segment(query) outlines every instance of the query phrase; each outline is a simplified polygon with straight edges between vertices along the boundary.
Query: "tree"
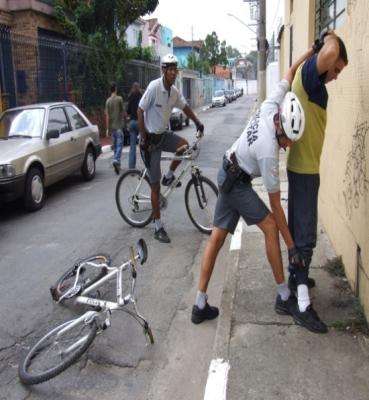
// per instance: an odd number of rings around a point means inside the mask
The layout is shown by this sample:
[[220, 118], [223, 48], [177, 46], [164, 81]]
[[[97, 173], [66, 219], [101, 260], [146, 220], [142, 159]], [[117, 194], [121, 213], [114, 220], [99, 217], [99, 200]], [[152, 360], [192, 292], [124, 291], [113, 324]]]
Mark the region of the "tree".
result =
[[56, 17], [69, 37], [75, 40], [84, 41], [91, 35], [99, 34], [117, 41], [124, 37], [124, 33], [129, 25], [141, 16], [154, 11], [158, 4], [158, 0], [55, 0], [54, 8]]
[[203, 57], [200, 49], [200, 56], [193, 52], [190, 52], [187, 57], [187, 67], [190, 69], [198, 71], [205, 74], [209, 73], [210, 67], [207, 59]]
[[141, 48], [134, 50], [128, 49], [124, 36], [127, 27], [139, 17], [154, 11], [158, 4], [158, 0], [55, 0], [54, 7], [56, 17], [69, 39], [88, 46], [85, 51], [74, 55], [70, 61], [73, 65], [73, 69], [79, 71], [83, 65], [89, 65], [89, 73], [84, 80], [76, 80], [73, 84], [74, 88], [82, 92], [82, 96], [96, 96], [97, 101], [101, 101], [102, 96], [99, 90], [105, 92], [110, 80], [115, 80], [120, 86], [124, 81], [124, 64], [126, 60], [138, 55], [143, 59], [149, 60], [151, 53]]
[[226, 52], [226, 43], [227, 42], [223, 41], [220, 46], [220, 52], [218, 60], [218, 64], [222, 65], [225, 69], [228, 64], [228, 60]]
[[240, 58], [242, 57], [241, 54], [238, 49], [234, 48], [231, 46], [227, 46], [226, 49], [226, 53], [228, 58]]
[[254, 71], [257, 71], [257, 55], [258, 55], [257, 51], [252, 51], [246, 56], [246, 60], [248, 60], [253, 66]]
[[219, 48], [220, 44], [217, 34], [213, 31], [210, 36], [209, 34], [208, 34], [205, 39], [204, 45], [202, 48], [202, 57], [206, 59], [207, 59], [213, 73], [215, 73], [215, 66], [218, 65], [219, 61], [220, 52]]

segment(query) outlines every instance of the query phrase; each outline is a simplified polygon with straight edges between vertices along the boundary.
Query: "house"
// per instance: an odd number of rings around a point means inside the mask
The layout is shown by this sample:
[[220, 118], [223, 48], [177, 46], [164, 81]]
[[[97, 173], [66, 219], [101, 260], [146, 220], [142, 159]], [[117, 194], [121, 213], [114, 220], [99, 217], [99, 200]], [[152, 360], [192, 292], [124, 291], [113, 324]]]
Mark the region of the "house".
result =
[[65, 38], [53, 14], [52, 0], [2, 0], [0, 4], [0, 77], [1, 109], [31, 102], [36, 102], [38, 98], [38, 89], [50, 78], [44, 74], [44, 80], [39, 80], [39, 74], [49, 63], [55, 63], [55, 67], [60, 67], [60, 60], [56, 57], [47, 60], [43, 47], [39, 45], [40, 41]]
[[154, 48], [155, 53], [159, 58], [169, 53], [173, 53], [173, 33], [171, 29], [164, 26], [159, 23], [157, 18], [147, 19], [143, 38], [143, 47], [149, 46]]
[[323, 28], [330, 27], [345, 41], [349, 62], [337, 80], [327, 85], [329, 99], [327, 112], [328, 120], [320, 168], [319, 215], [337, 254], [342, 257], [348, 282], [363, 306], [366, 317], [369, 320], [369, 144], [369, 76], [366, 69], [369, 64], [369, 50], [367, 45], [369, 12], [368, 2], [363, 0], [353, 1], [345, 1], [333, 0], [328, 2], [303, 0], [285, 0], [285, 26], [281, 40], [281, 50], [280, 69], [282, 77], [290, 64], [310, 46]]
[[190, 53], [194, 53], [199, 58], [201, 48], [203, 45], [203, 40], [191, 41], [187, 41], [177, 36], [173, 37], [173, 47], [174, 55], [179, 59], [179, 65], [183, 68], [187, 68], [188, 64], [187, 60]]
[[[128, 27], [125, 33], [125, 39], [127, 42], [128, 47], [135, 47], [144, 46], [144, 37], [145, 31], [146, 21], [141, 18], [138, 18], [138, 19], [128, 26]], [[146, 41], [146, 45], [148, 45], [147, 40]]]

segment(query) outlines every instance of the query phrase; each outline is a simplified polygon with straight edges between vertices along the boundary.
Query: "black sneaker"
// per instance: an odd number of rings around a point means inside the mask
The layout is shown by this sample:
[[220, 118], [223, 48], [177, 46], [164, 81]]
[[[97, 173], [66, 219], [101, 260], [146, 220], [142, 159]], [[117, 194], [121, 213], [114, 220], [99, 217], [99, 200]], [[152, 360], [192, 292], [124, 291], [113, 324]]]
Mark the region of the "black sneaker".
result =
[[155, 230], [155, 234], [154, 235], [155, 239], [156, 239], [163, 243], [170, 243], [170, 239], [167, 234], [163, 227], [158, 230]]
[[328, 328], [325, 323], [320, 320], [318, 315], [311, 305], [311, 303], [304, 312], [300, 312], [297, 304], [293, 314], [293, 318], [296, 323], [297, 324], [302, 326], [314, 333], [328, 333]]
[[116, 161], [114, 161], [113, 164], [114, 169], [116, 174], [119, 175], [120, 171], [120, 166], [118, 162]]
[[292, 293], [291, 293], [288, 299], [285, 301], [282, 300], [280, 295], [278, 294], [277, 299], [276, 297], [275, 309], [276, 313], [280, 314], [281, 315], [293, 315], [297, 305], [297, 300], [294, 294]]
[[[297, 289], [297, 284], [295, 275], [291, 274], [289, 276], [288, 282], [288, 286], [291, 291], [296, 291]], [[308, 278], [308, 283], [307, 285], [309, 289], [314, 288], [316, 285], [316, 283], [314, 279], [312, 278]]]
[[[173, 174], [172, 177], [168, 179], [165, 175], [164, 175], [161, 182], [163, 186], [170, 186], [175, 179], [175, 177]], [[179, 181], [176, 185], [176, 187], [179, 187], [183, 184], [180, 182]]]
[[211, 306], [206, 302], [204, 309], [200, 309], [198, 306], [194, 305], [192, 309], [191, 321], [195, 324], [198, 324], [206, 320], [211, 320], [216, 319], [219, 314], [219, 309], [216, 307]]

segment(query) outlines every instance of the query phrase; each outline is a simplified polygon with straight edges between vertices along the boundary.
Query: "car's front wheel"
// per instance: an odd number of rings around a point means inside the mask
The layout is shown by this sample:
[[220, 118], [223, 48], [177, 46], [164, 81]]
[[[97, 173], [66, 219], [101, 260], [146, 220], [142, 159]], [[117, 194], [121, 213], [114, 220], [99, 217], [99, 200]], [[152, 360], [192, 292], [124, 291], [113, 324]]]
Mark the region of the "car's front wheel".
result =
[[44, 204], [45, 195], [44, 180], [43, 175], [39, 168], [34, 167], [29, 170], [26, 178], [24, 198], [24, 205], [27, 210], [31, 212], [36, 211], [42, 208]]
[[86, 150], [85, 156], [81, 171], [83, 179], [87, 181], [91, 180], [94, 178], [96, 170], [95, 159], [94, 153], [91, 147], [89, 146]]

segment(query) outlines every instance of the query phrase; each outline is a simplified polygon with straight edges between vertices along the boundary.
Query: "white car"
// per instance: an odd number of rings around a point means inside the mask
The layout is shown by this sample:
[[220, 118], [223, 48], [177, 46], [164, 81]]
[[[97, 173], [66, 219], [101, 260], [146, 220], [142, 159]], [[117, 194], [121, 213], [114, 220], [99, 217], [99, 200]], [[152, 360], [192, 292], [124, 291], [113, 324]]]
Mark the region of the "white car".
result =
[[227, 100], [225, 94], [223, 90], [216, 90], [212, 98], [212, 107], [221, 106], [225, 107], [227, 102]]

